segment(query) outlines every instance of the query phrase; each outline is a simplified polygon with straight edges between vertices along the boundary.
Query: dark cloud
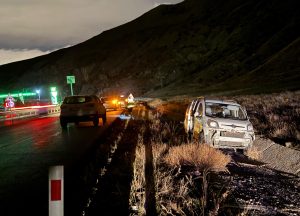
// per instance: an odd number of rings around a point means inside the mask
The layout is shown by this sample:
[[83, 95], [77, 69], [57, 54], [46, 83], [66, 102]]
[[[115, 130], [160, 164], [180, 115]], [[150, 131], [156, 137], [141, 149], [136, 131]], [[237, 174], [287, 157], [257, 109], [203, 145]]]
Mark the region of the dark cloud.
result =
[[156, 6], [163, 3], [177, 3], [183, 0], [46, 0], [0, 0], [0, 65], [11, 62], [29, 58], [48, 53], [54, 50], [81, 42], [101, 33], [103, 31], [125, 23], [141, 15]]
[[36, 49], [31, 50], [25, 49], [14, 49], [12, 50], [0, 49], [0, 65], [12, 62], [13, 61], [17, 61], [35, 57], [38, 56], [50, 53], [50, 51], [43, 51]]
[[97, 35], [103, 31], [127, 22], [135, 18], [149, 10], [158, 4], [165, 3], [177, 3], [182, 0], [83, 0], [53, 0], [49, 1], [33, 0], [0, 0], [1, 5], [0, 10], [1, 17], [0, 22], [0, 49], [37, 49], [45, 51], [66, 46], [75, 44], [83, 41], [93, 36]]

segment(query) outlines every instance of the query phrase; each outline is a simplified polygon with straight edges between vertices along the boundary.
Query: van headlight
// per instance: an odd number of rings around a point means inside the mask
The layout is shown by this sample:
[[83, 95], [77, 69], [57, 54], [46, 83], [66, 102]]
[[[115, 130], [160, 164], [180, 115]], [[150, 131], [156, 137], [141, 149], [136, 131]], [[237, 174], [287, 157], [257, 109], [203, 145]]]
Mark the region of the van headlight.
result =
[[252, 124], [248, 124], [247, 127], [247, 131], [253, 131], [254, 129]]
[[219, 128], [218, 122], [217, 122], [213, 120], [210, 120], [210, 118], [207, 122], [208, 126], [212, 128]]

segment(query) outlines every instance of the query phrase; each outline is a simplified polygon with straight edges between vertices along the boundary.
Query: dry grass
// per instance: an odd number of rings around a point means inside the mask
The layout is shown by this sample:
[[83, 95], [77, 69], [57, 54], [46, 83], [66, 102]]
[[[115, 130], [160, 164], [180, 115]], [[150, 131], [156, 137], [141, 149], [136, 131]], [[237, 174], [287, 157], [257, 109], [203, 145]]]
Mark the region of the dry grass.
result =
[[[219, 150], [213, 148], [206, 144], [192, 143], [181, 145], [181, 146], [170, 147], [168, 154], [164, 157], [165, 163], [169, 166], [173, 168], [178, 167], [190, 167], [196, 171], [200, 171], [202, 175], [194, 179], [189, 185], [193, 185], [194, 180], [199, 179], [201, 182], [201, 189], [197, 189], [202, 191], [198, 196], [197, 202], [193, 201], [193, 198], [189, 197], [188, 200], [192, 203], [197, 203], [200, 207], [196, 210], [194, 209], [190, 212], [198, 212], [197, 214], [202, 213], [200, 214], [205, 215], [208, 211], [208, 197], [213, 195], [209, 193], [209, 176], [210, 172], [215, 171], [227, 171], [226, 165], [231, 161], [230, 156], [224, 154]], [[220, 203], [218, 202], [214, 203], [214, 211], [217, 212], [219, 208]], [[221, 200], [219, 197], [215, 201]]]
[[182, 99], [181, 97], [174, 97], [167, 101], [163, 101], [158, 99], [154, 100], [148, 104], [150, 105], [148, 106], [155, 107], [155, 109], [165, 117], [167, 116], [167, 119], [175, 121], [181, 121], [185, 118], [184, 117], [185, 110], [190, 100], [187, 98]]
[[183, 145], [170, 148], [168, 153], [165, 157], [165, 161], [169, 166], [173, 167], [177, 167], [186, 166], [193, 167], [197, 170], [204, 171], [202, 170], [213, 171], [227, 171], [226, 165], [231, 161], [230, 156], [224, 154], [219, 150], [213, 148], [205, 144], [192, 143]]
[[[131, 215], [145, 215], [145, 161], [145, 141], [151, 142], [153, 161], [152, 160], [154, 172], [153, 171], [156, 205], [158, 215], [203, 215], [208, 212], [208, 208], [209, 196], [216, 197], [213, 211], [218, 213], [220, 204], [218, 201], [221, 200], [221, 195], [216, 195], [210, 188], [209, 173], [215, 171], [227, 171], [226, 166], [230, 162], [230, 157], [225, 155], [219, 150], [212, 148], [207, 145], [202, 145], [194, 143], [186, 144], [182, 144], [182, 126], [178, 122], [172, 121], [167, 122], [163, 120], [163, 115], [159, 112], [153, 112], [151, 121], [147, 122], [149, 125], [150, 133], [146, 132], [148, 127], [142, 127], [140, 131], [139, 142], [136, 151], [136, 158], [134, 164], [134, 174], [131, 187], [130, 200], [130, 205], [134, 207], [135, 211]], [[193, 172], [185, 171], [178, 169], [182, 166], [189, 166], [193, 168]], [[145, 136], [151, 136], [150, 138], [144, 139]]]
[[143, 133], [139, 134], [138, 144], [136, 150], [135, 160], [133, 166], [133, 178], [132, 178], [130, 194], [129, 202], [130, 206], [134, 209], [132, 209], [135, 214], [131, 214], [134, 215], [145, 215], [145, 206], [144, 208], [145, 200], [145, 185], [146, 185], [144, 172], [145, 168], [145, 147], [143, 144]]
[[294, 147], [300, 147], [300, 91], [296, 92], [284, 92], [279, 94], [261, 95], [254, 95], [242, 96], [234, 97], [239, 103], [246, 107], [250, 119], [253, 124], [257, 134], [260, 134], [274, 141], [283, 145], [287, 142], [292, 142]]
[[152, 143], [153, 160], [154, 170], [155, 187], [156, 195], [157, 209], [160, 215], [188, 215], [187, 212], [196, 212], [200, 210], [195, 208], [195, 203], [199, 203], [199, 201], [194, 199], [189, 194], [194, 190], [195, 186], [191, 176], [186, 176], [177, 180], [176, 177], [178, 177], [178, 171], [175, 167], [167, 168], [163, 165], [164, 163], [163, 159], [165, 154], [169, 147], [165, 144], [157, 143]]
[[[152, 105], [160, 108], [151, 114], [152, 119], [149, 123], [150, 135], [147, 140], [152, 142], [152, 147], [154, 175], [156, 205], [159, 215], [218, 215], [222, 210], [222, 206], [227, 197], [229, 192], [224, 186], [224, 182], [216, 177], [214, 171], [227, 171], [226, 165], [231, 161], [230, 156], [224, 154], [219, 150], [213, 148], [206, 144], [190, 143], [183, 143], [180, 132], [181, 126], [175, 121], [168, 122], [164, 119], [165, 115], [172, 115], [178, 112], [182, 122], [188, 99], [171, 103], [158, 100]], [[284, 93], [284, 94], [235, 97], [235, 99], [246, 108], [257, 133], [273, 139], [279, 139], [285, 142], [291, 140], [295, 143], [299, 142], [300, 134], [299, 122], [300, 110], [299, 106], [300, 93]], [[147, 126], [141, 129], [139, 142], [136, 152], [136, 159], [134, 163], [134, 174], [130, 197], [130, 205], [135, 206], [136, 210], [135, 215], [145, 215], [145, 144], [143, 139]], [[257, 149], [253, 147], [247, 151], [248, 157], [258, 160], [262, 154]], [[182, 140], [178, 143], [176, 139]]]
[[155, 172], [156, 190], [156, 194], [157, 208], [160, 215], [197, 215], [197, 212], [199, 212], [199, 200], [191, 196], [192, 193], [195, 188], [194, 182], [191, 176], [186, 176], [176, 181], [174, 175], [175, 169], [164, 170], [160, 169], [156, 169]]
[[250, 158], [254, 159], [255, 160], [259, 160], [261, 157], [262, 152], [260, 151], [255, 147], [252, 147], [248, 149], [246, 153], [246, 155]]
[[148, 102], [148, 105], [151, 107], [155, 107], [155, 108], [159, 106], [160, 106], [165, 103], [163, 100], [159, 99], [155, 99], [153, 100]]
[[152, 141], [157, 143], [161, 143], [166, 135], [166, 130], [164, 129], [164, 125], [161, 121], [161, 120], [157, 118], [153, 118], [149, 126], [151, 131], [151, 137]]
[[152, 115], [152, 118], [149, 125], [151, 134], [151, 138], [152, 142], [157, 143], [168, 143], [169, 147], [171, 145], [179, 145], [186, 141], [185, 132], [182, 137], [182, 133], [183, 129], [181, 124], [177, 121], [163, 121], [163, 116], [164, 115], [159, 112], [155, 111], [153, 111], [151, 117]]
[[[157, 209], [159, 210], [159, 215], [205, 215], [209, 212], [217, 214], [221, 204], [226, 198], [223, 193], [217, 193], [211, 189], [210, 183], [211, 185], [209, 174], [213, 171], [226, 171], [226, 165], [230, 162], [230, 157], [225, 155], [221, 151], [202, 144], [191, 143], [185, 145], [167, 148], [166, 145], [157, 144], [153, 145], [153, 152], [155, 164], [155, 173]], [[181, 169], [182, 166], [187, 166], [192, 167], [198, 171], [202, 171], [195, 175], [196, 172], [187, 172]], [[213, 205], [210, 200], [210, 206], [211, 210], [208, 210], [208, 205], [209, 197], [214, 197]], [[161, 157], [164, 159], [156, 159]], [[166, 168], [165, 164], [169, 165]]]
[[168, 148], [166, 144], [157, 143], [153, 143], [152, 141], [152, 146], [153, 162], [154, 168], [159, 164], [163, 163], [162, 162], [163, 155], [164, 155]]

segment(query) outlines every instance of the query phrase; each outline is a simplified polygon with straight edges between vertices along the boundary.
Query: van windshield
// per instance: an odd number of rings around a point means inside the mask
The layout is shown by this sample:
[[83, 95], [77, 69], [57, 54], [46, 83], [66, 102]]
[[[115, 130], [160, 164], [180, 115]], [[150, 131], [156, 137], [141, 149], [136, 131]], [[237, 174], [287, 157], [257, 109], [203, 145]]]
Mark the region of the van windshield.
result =
[[223, 118], [227, 118], [239, 120], [247, 120], [247, 117], [245, 113], [241, 108], [241, 107], [237, 105], [218, 103], [206, 102], [205, 105], [205, 112], [206, 116], [213, 117]]

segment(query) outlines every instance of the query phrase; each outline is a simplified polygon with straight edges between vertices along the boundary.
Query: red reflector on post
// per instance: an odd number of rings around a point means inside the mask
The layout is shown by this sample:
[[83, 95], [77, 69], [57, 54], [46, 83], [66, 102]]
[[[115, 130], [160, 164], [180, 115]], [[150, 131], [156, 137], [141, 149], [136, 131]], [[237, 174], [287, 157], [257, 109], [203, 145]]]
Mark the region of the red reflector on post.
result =
[[61, 199], [61, 180], [51, 180], [51, 201], [60, 201]]

